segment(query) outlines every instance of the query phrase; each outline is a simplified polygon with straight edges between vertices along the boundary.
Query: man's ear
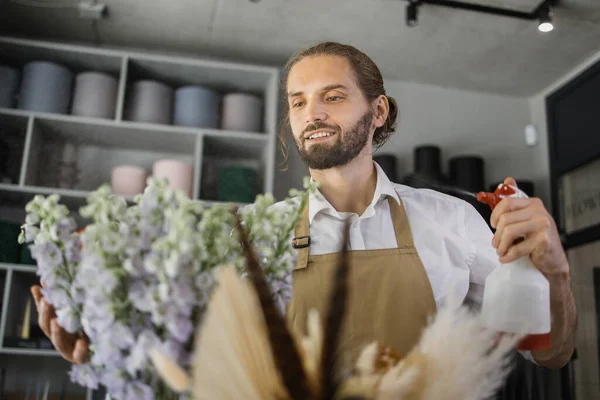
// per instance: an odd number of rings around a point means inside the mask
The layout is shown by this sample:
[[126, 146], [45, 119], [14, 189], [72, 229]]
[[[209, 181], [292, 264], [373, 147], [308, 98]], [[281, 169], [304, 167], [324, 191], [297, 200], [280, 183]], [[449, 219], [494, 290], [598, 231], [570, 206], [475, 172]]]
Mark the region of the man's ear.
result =
[[373, 101], [374, 116], [373, 121], [376, 129], [384, 125], [386, 121], [389, 114], [389, 101], [386, 95], [381, 95]]

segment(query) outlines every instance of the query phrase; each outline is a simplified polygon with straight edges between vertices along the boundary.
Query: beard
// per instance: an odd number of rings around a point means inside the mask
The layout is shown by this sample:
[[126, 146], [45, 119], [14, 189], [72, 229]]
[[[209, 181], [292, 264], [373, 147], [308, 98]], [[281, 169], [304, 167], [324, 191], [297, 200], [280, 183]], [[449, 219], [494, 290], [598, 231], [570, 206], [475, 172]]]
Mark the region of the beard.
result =
[[[338, 126], [332, 126], [320, 121], [313, 123], [306, 127], [300, 139], [296, 139], [296, 147], [300, 156], [310, 169], [319, 170], [323, 170], [345, 165], [357, 157], [367, 144], [369, 137], [373, 119], [373, 115], [372, 111], [367, 111], [357, 122], [353, 127], [343, 134]], [[325, 129], [333, 130], [338, 137], [333, 143], [317, 143], [313, 144], [307, 149], [304, 145], [309, 139], [304, 139], [304, 133], [318, 130]]]

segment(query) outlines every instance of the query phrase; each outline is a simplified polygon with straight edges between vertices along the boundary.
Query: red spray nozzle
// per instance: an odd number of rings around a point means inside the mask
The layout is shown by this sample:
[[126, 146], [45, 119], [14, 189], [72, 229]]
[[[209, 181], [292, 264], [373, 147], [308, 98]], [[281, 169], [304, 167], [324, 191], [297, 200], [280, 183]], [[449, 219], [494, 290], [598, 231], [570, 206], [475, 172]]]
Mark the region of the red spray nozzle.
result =
[[482, 203], [489, 205], [492, 211], [496, 206], [502, 199], [510, 196], [516, 193], [516, 190], [512, 187], [506, 184], [500, 184], [493, 193], [487, 192], [479, 192], [477, 196], [477, 200]]

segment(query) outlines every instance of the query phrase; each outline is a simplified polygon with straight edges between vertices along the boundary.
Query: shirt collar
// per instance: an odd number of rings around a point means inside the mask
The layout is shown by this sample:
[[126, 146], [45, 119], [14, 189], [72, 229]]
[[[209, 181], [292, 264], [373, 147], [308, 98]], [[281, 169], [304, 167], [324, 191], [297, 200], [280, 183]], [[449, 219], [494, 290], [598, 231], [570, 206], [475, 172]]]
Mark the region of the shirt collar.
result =
[[[399, 197], [392, 183], [378, 164], [373, 161], [377, 175], [377, 181], [373, 199], [371, 203], [365, 212], [364, 217], [368, 217], [374, 214], [374, 206], [382, 199], [384, 199], [388, 196], [392, 197], [399, 205], [400, 203]], [[309, 224], [313, 222], [314, 217], [320, 212], [327, 212], [335, 216], [341, 216], [324, 197], [318, 189], [317, 191], [309, 196], [309, 200], [308, 204], [309, 208]], [[311, 182], [313, 181], [311, 177]]]

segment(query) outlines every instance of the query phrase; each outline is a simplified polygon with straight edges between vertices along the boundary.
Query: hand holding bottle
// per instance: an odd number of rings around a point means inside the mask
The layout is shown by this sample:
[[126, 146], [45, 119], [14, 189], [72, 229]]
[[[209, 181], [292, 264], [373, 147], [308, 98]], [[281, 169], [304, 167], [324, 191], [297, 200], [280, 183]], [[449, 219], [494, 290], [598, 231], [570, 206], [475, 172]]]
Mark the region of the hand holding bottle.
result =
[[[494, 207], [491, 217], [491, 224], [496, 230], [492, 243], [500, 258], [500, 262], [504, 264], [511, 262], [525, 256], [529, 256], [533, 264], [548, 278], [553, 275], [563, 275], [569, 273], [569, 266], [566, 255], [563, 249], [555, 222], [539, 198], [508, 197], [507, 193], [503, 199]], [[515, 180], [507, 177], [503, 184], [518, 190]]]

